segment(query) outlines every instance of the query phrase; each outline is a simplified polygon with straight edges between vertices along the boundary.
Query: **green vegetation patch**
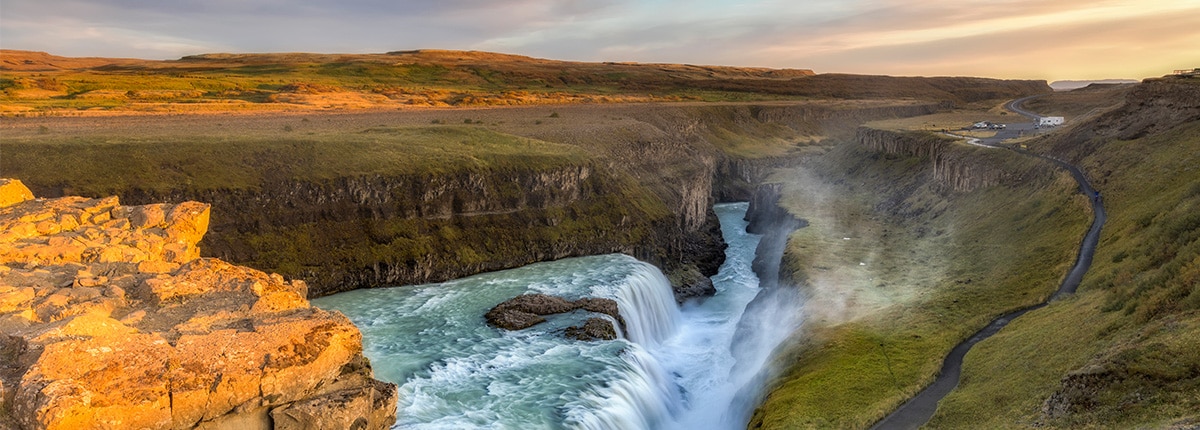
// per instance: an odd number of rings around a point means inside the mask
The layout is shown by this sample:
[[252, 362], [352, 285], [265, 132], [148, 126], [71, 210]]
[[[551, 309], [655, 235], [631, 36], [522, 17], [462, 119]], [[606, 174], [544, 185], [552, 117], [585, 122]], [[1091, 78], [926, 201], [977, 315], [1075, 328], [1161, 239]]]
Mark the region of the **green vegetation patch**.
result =
[[281, 129], [277, 135], [192, 135], [176, 137], [157, 137], [39, 136], [4, 140], [4, 156], [0, 163], [0, 175], [20, 178], [34, 184], [55, 184], [68, 188], [67, 192], [88, 195], [107, 195], [133, 189], [161, 192], [169, 190], [252, 189], [269, 180], [315, 180], [370, 175], [436, 174], [460, 171], [503, 170], [537, 170], [584, 163], [591, 157], [577, 147], [509, 135], [474, 127], [379, 127], [348, 133], [293, 134]]
[[1057, 303], [1019, 319], [995, 337], [979, 344], [966, 359], [963, 384], [944, 401], [934, 420], [941, 428], [997, 427], [1094, 428], [1163, 427], [1190, 419], [1196, 422], [1200, 405], [1200, 325], [1200, 216], [1200, 153], [1200, 124], [1189, 123], [1168, 132], [1128, 141], [1106, 139], [1082, 164], [1103, 194], [1108, 218], [1092, 268], [1082, 284], [1079, 297]]
[[[1069, 175], [1042, 161], [995, 149], [984, 157], [969, 157], [977, 148], [952, 144], [942, 156], [961, 164], [979, 163], [1014, 173], [1007, 182], [960, 193], [934, 181], [931, 159], [865, 151], [848, 142], [799, 171], [775, 177], [785, 183], [783, 205], [811, 223], [790, 237], [784, 263], [785, 271], [812, 296], [806, 308], [809, 329], [796, 335], [800, 340], [779, 357], [784, 373], [750, 424], [764, 428], [859, 428], [871, 425], [932, 381], [945, 355], [957, 343], [1004, 312], [1040, 302], [1053, 292], [1071, 262], [1089, 219], [1086, 202]], [[981, 171], [978, 165], [963, 171]]]

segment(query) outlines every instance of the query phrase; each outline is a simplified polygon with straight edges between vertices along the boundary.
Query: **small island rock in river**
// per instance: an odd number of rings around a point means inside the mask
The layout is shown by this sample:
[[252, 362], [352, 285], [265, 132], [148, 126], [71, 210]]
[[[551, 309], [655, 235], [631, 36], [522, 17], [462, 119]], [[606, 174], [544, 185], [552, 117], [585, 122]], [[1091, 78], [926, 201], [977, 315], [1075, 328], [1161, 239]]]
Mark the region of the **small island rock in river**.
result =
[[[573, 301], [555, 296], [543, 294], [524, 294], [498, 304], [486, 313], [485, 317], [489, 325], [509, 330], [519, 330], [539, 324], [547, 320], [542, 316], [568, 312], [579, 309], [605, 314], [613, 318], [624, 332], [625, 324], [619, 313], [617, 304], [614, 300], [603, 298], [583, 298]], [[601, 318], [590, 318], [582, 327], [571, 327], [567, 329], [567, 336], [582, 340], [615, 339], [617, 333], [610, 322]]]

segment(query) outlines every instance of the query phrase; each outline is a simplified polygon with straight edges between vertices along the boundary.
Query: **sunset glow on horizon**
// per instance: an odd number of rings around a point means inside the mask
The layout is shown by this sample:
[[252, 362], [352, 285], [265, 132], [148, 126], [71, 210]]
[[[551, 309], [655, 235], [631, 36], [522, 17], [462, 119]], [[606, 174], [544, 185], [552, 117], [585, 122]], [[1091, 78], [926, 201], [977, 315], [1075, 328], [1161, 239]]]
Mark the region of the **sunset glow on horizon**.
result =
[[678, 0], [616, 0], [588, 1], [514, 0], [487, 2], [463, 0], [381, 2], [366, 0], [339, 2], [263, 0], [257, 1], [216, 0], [197, 4], [135, 0], [63, 1], [51, 10], [42, 1], [7, 0], [0, 5], [0, 48], [34, 50], [67, 56], [99, 56], [165, 59], [210, 52], [298, 52], [364, 53], [426, 48], [493, 51], [562, 60], [659, 62], [812, 69], [820, 73], [839, 73], [940, 76], [954, 75], [1055, 80], [1154, 77], [1200, 64], [1200, 0], [1104, 1], [1065, 0], [1056, 2], [1021, 0], [976, 1], [822, 0], [789, 1], [777, 0], [690, 2]]

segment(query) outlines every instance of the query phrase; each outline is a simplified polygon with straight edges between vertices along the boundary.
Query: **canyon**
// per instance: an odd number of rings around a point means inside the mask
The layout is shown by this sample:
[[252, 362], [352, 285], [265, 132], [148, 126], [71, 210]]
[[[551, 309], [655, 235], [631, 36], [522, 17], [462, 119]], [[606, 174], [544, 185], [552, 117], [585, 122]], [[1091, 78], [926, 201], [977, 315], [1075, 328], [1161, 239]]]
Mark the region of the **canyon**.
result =
[[[9, 142], [9, 170], [42, 196], [116, 194], [129, 203], [204, 201], [213, 205], [213, 223], [202, 248], [206, 254], [308, 281], [313, 297], [359, 288], [435, 282], [557, 258], [622, 252], [663, 267], [682, 299], [708, 290], [707, 281], [722, 261], [719, 232], [710, 206], [716, 201], [746, 200], [771, 169], [789, 165], [822, 149], [822, 133], [837, 133], [865, 120], [928, 114], [940, 108], [938, 103], [870, 101], [857, 103], [792, 103], [674, 106], [556, 107], [562, 117], [539, 125], [545, 109], [495, 109], [453, 112], [491, 124], [486, 129], [566, 146], [549, 156], [480, 167], [448, 166], [440, 171], [407, 173], [402, 169], [376, 169], [360, 175], [323, 177], [310, 171], [280, 172], [290, 156], [282, 151], [302, 136], [279, 136], [273, 125], [283, 121], [323, 133], [322, 117], [312, 117], [307, 124], [296, 118], [158, 118], [151, 125], [134, 119], [110, 121], [98, 135], [86, 131], [98, 118], [16, 118], [7, 124], [15, 135], [32, 134]], [[88, 158], [151, 159], [124, 169], [154, 169], [153, 164], [169, 164], [183, 176], [200, 177], [206, 162], [152, 161], [157, 155], [142, 152], [180, 139], [170, 131], [186, 131], [187, 135], [205, 136], [234, 121], [250, 135], [234, 139], [280, 139], [279, 148], [269, 144], [234, 155], [254, 182], [234, 187], [219, 184], [118, 184], [60, 177], [70, 158], [55, 159], [41, 154], [73, 147], [79, 139], [102, 140], [136, 131], [151, 141], [132, 145], [99, 145]], [[364, 113], [337, 116], [336, 130], [370, 130], [380, 124], [423, 127], [445, 113], [393, 114]], [[35, 130], [43, 126], [55, 129], [63, 143], [40, 139]], [[476, 130], [459, 131], [456, 126], [440, 126], [453, 137]], [[314, 161], [307, 154], [295, 162], [306, 165]], [[405, 137], [398, 138], [387, 145], [403, 145]]]
[[[3, 118], [3, 175], [20, 179], [32, 192], [10, 185], [0, 204], [18, 220], [5, 230], [3, 325], [3, 406], [16, 428], [39, 428], [129, 415], [148, 427], [181, 428], [196, 425], [379, 425], [393, 419], [396, 387], [373, 380], [358, 330], [339, 314], [309, 307], [306, 300], [345, 291], [437, 282], [569, 257], [623, 253], [662, 268], [681, 304], [712, 293], [711, 277], [725, 258], [714, 202], [750, 201], [750, 229], [763, 234], [754, 268], [768, 290], [747, 307], [747, 317], [771, 318], [766, 306], [788, 293], [804, 296], [803, 323], [771, 356], [763, 397], [749, 419], [751, 428], [867, 427], [930, 382], [947, 350], [995, 316], [1046, 299], [1086, 226], [1086, 200], [1062, 171], [997, 150], [970, 146], [933, 132], [880, 126], [877, 120], [920, 119], [949, 111], [996, 115], [996, 103], [1049, 90], [1043, 82], [767, 73], [761, 70], [679, 68], [706, 91], [773, 97], [744, 102], [558, 104], [541, 98], [516, 107], [395, 110], [301, 106], [287, 94], [327, 91], [316, 85], [260, 90], [272, 114], [164, 115], [167, 110], [20, 114]], [[1079, 164], [1112, 204], [1110, 226], [1077, 296], [1029, 313], [965, 357], [963, 383], [944, 402], [931, 423], [946, 427], [1023, 425], [1068, 428], [1103, 423], [1185, 426], [1194, 421], [1195, 360], [1162, 361], [1196, 346], [1196, 138], [1200, 109], [1195, 82], [1165, 78], [1128, 86], [1092, 87], [1036, 99], [1039, 113], [1080, 115], [1064, 129], [1015, 143], [1026, 150]], [[133, 379], [106, 371], [128, 360], [127, 353], [154, 358], [131, 368], [181, 365], [162, 384], [137, 388], [149, 402], [83, 396]], [[227, 338], [248, 342], [267, 337], [286, 355], [267, 355], [238, 342], [224, 352], [254, 351], [244, 364], [209, 355], [185, 356]], [[426, 51], [463, 80], [484, 59]], [[87, 99], [77, 70], [41, 70], [57, 74], [67, 101]], [[577, 80], [558, 88], [578, 96], [629, 82]], [[276, 58], [208, 56], [180, 63], [253, 65]], [[676, 76], [638, 87], [655, 97], [678, 96]], [[459, 94], [462, 106], [503, 100], [486, 94]], [[290, 386], [261, 371], [310, 374]], [[1040, 371], [1012, 375], [1009, 362]], [[66, 370], [62, 360], [85, 360], [90, 365]], [[1060, 331], [1064, 321], [1086, 321]]]

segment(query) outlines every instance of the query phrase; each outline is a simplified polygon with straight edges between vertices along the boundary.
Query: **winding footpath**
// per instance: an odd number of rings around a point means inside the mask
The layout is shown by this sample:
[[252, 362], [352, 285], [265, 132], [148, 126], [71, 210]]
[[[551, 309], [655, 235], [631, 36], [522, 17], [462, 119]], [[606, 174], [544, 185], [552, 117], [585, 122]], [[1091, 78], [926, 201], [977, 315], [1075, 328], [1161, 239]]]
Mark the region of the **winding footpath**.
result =
[[[1093, 221], [1081, 244], [1075, 263], [1053, 295], [1044, 302], [1004, 314], [991, 321], [988, 325], [954, 347], [944, 361], [939, 373], [934, 382], [875, 425], [871, 429], [887, 430], [896, 429], [915, 429], [928, 422], [936, 410], [939, 401], [958, 385], [963, 359], [968, 351], [977, 343], [997, 333], [1013, 320], [1030, 311], [1042, 308], [1052, 301], [1074, 293], [1091, 264], [1102, 227], [1107, 218], [1100, 195], [1077, 167], [1058, 158], [1037, 154], [1015, 147], [998, 145], [999, 141], [977, 140], [969, 143], [979, 146], [1008, 149], [1024, 155], [1046, 159], [1069, 171], [1078, 183], [1083, 194], [1091, 198], [1093, 213]], [[1006, 104], [1006, 109], [1036, 121], [1039, 116], [1020, 107], [1024, 102], [1040, 96], [1031, 96], [1011, 101]]]

